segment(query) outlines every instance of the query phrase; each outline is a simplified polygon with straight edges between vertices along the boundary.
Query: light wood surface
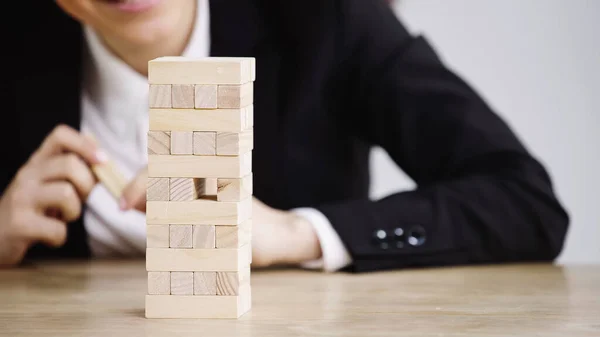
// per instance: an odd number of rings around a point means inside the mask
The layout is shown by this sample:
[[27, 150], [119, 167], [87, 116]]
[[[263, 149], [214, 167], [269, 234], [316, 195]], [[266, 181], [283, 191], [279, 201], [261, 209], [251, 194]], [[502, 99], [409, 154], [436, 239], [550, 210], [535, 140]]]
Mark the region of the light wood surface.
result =
[[356, 275], [284, 270], [278, 271], [252, 270], [252, 309], [238, 320], [220, 319], [145, 319], [144, 304], [147, 288], [147, 276], [143, 260], [129, 261], [68, 263], [62, 262], [37, 264], [14, 270], [0, 271], [0, 335], [17, 337], [24, 336], [233, 336], [287, 337], [300, 336], [445, 336], [555, 336], [559, 337], [600, 336], [600, 267], [575, 266], [562, 268], [548, 265], [511, 265], [409, 270]]

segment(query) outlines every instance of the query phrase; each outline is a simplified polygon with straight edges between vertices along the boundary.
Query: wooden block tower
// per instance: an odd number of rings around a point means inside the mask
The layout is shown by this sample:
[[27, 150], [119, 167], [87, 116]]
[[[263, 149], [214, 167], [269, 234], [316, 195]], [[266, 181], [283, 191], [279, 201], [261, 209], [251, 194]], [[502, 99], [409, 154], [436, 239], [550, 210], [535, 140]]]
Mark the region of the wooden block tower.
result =
[[250, 281], [252, 213], [253, 85], [255, 78], [255, 62], [253, 58], [205, 58], [163, 57], [149, 61], [149, 104], [146, 267], [148, 274], [148, 289], [145, 305], [146, 318], [238, 318], [251, 309], [251, 296]]

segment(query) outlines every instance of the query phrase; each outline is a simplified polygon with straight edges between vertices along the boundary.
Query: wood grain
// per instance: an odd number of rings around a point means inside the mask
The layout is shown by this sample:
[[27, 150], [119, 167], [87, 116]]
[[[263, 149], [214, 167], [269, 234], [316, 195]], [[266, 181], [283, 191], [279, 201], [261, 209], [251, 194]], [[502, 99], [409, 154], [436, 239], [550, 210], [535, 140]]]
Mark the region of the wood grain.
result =
[[170, 131], [148, 131], [148, 138], [147, 153], [157, 155], [170, 155], [170, 148], [171, 140]]
[[252, 150], [254, 146], [253, 130], [251, 129], [240, 132], [217, 132], [216, 151], [217, 155], [223, 156], [236, 155], [240, 155], [248, 152]]
[[170, 183], [169, 178], [147, 178], [146, 197], [147, 201], [168, 201], [169, 199]]
[[206, 187], [204, 178], [170, 178], [170, 184], [169, 201], [188, 201], [195, 200], [206, 194]]
[[241, 85], [218, 85], [218, 108], [222, 108], [226, 109], [231, 108], [239, 108], [247, 106], [253, 103], [253, 82], [249, 82]]
[[169, 248], [192, 248], [192, 239], [193, 229], [192, 225], [169, 225], [169, 237], [170, 235], [169, 244]]
[[214, 225], [193, 225], [193, 238], [192, 247], [196, 249], [209, 249], [216, 248], [216, 229]]
[[148, 272], [148, 294], [153, 295], [169, 295], [171, 291], [171, 285], [170, 278], [171, 280], [170, 272]]
[[169, 224], [226, 225], [239, 224], [251, 218], [252, 214], [252, 201], [250, 197], [239, 202], [221, 202], [214, 200], [199, 199], [192, 201], [169, 202], [159, 201], [148, 201], [146, 209], [146, 221], [148, 225], [157, 224]]
[[242, 178], [223, 178], [217, 179], [217, 201], [239, 201], [249, 197], [253, 194], [253, 177], [252, 173], [251, 173]]
[[147, 271], [237, 271], [249, 265], [251, 254], [247, 245], [243, 247], [234, 249], [189, 249], [167, 248], [148, 248], [146, 251], [146, 265]]
[[193, 155], [203, 155], [212, 156], [216, 155], [216, 132], [193, 132]]
[[194, 295], [206, 295], [217, 296], [217, 283], [216, 278], [217, 272], [194, 272]]
[[154, 85], [150, 84], [149, 87], [149, 108], [172, 108], [171, 99], [171, 85], [167, 84], [163, 85]]
[[150, 130], [161, 131], [223, 131], [238, 132], [246, 129], [247, 123], [246, 124], [247, 111], [250, 107], [239, 109], [214, 109], [210, 110], [190, 109], [150, 109], [149, 114], [149, 126]]
[[239, 284], [238, 272], [217, 272], [216, 275], [217, 295], [226, 296], [233, 296], [238, 295], [240, 283]]
[[170, 272], [171, 280], [170, 278], [171, 295], [194, 295], [194, 272]]
[[[252, 270], [252, 310], [237, 320], [164, 320], [144, 318], [147, 273], [143, 259], [97, 259], [74, 261], [34, 260], [20, 266], [1, 270], [0, 282], [0, 326], [4, 335], [14, 337], [81, 336], [144, 336], [161, 337], [206, 335], [211, 336], [272, 337], [293, 336], [401, 337], [405, 336], [498, 337], [502, 336], [591, 337], [600, 335], [600, 265], [554, 265], [550, 263], [465, 266], [436, 268], [407, 268], [395, 271], [376, 272], [354, 275], [345, 272], [327, 273], [299, 269]], [[170, 296], [189, 300], [193, 308], [209, 308], [216, 305], [212, 300], [229, 300], [224, 296]], [[161, 305], [167, 303], [152, 296], [147, 296]], [[196, 298], [211, 298], [201, 303]]]
[[169, 225], [147, 225], [146, 228], [147, 243], [146, 244], [147, 248], [168, 248], [170, 244], [170, 232]]
[[171, 155], [189, 155], [193, 154], [193, 132], [187, 131], [171, 131], [171, 142], [170, 151]]
[[177, 109], [193, 109], [195, 105], [194, 101], [195, 99], [195, 92], [194, 85], [174, 84], [171, 89], [172, 95], [172, 108]]
[[195, 109], [215, 109], [218, 107], [217, 100], [217, 85], [207, 85], [195, 84]]
[[229, 178], [243, 177], [252, 172], [252, 153], [249, 152], [239, 156], [207, 156], [181, 155], [175, 156], [153, 155], [148, 155], [148, 177], [185, 177], [194, 178], [198, 177], [211, 178], [231, 177]]

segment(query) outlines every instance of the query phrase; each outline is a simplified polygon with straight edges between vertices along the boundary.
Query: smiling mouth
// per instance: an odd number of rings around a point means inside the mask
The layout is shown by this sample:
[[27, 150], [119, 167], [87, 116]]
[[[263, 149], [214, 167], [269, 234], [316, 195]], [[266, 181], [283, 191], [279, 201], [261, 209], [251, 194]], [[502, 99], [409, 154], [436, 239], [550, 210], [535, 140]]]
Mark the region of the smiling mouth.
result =
[[136, 13], [141, 12], [148, 10], [152, 8], [163, 0], [98, 0], [104, 3], [108, 4], [117, 9], [124, 12]]

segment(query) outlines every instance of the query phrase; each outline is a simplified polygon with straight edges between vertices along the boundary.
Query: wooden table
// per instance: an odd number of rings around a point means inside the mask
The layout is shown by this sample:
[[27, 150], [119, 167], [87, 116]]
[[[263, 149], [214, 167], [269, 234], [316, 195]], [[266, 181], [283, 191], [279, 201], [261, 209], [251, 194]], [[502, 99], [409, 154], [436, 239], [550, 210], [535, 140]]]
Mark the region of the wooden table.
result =
[[0, 271], [0, 336], [109, 336], [257, 336], [261, 337], [316, 336], [556, 336], [564, 337], [600, 336], [600, 267], [559, 267], [548, 265], [512, 265], [410, 270], [355, 275], [286, 270], [272, 271], [252, 271], [253, 310], [238, 320], [151, 320], [144, 318], [144, 296], [146, 289], [146, 273], [143, 261], [45, 263], [14, 270]]

